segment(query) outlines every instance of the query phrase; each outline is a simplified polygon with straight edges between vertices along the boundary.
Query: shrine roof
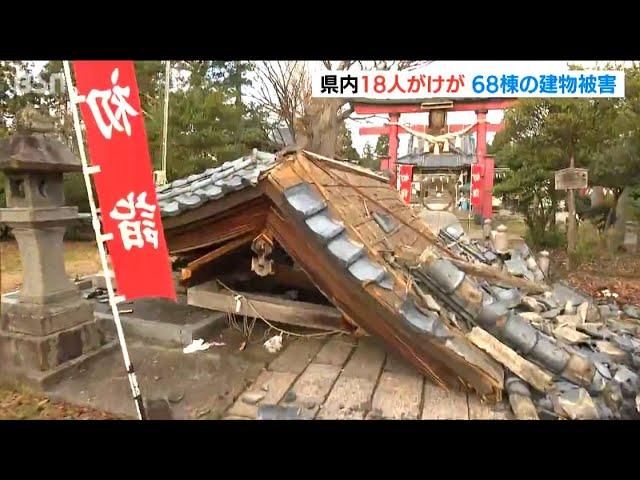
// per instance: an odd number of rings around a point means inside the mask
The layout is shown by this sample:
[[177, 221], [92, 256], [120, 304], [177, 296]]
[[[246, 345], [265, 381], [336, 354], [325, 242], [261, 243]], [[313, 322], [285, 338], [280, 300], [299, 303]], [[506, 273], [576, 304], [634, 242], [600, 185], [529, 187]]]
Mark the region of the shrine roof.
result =
[[210, 168], [200, 173], [191, 175], [187, 177], [175, 180], [166, 185], [157, 188], [157, 198], [161, 211], [162, 216], [173, 216], [178, 215], [184, 211], [196, 208], [208, 201], [221, 198], [230, 192], [237, 191], [257, 184], [261, 174], [276, 165], [276, 155], [264, 152], [257, 152], [256, 156], [250, 155], [244, 156], [232, 161], [226, 162], [216, 167]]

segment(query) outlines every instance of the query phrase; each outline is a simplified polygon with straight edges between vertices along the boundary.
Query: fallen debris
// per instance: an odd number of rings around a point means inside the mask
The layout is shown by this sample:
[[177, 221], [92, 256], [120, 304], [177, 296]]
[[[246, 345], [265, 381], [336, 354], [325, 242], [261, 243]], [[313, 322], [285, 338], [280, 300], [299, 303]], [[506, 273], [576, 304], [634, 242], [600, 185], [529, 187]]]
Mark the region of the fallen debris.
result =
[[297, 396], [294, 391], [290, 390], [288, 391], [287, 391], [282, 400], [283, 402], [288, 403], [294, 402], [296, 400]]
[[264, 345], [268, 352], [274, 354], [280, 351], [282, 347], [282, 335], [275, 335], [267, 340], [264, 344]]
[[183, 353], [187, 354], [196, 352], [197, 351], [203, 351], [208, 349], [212, 346], [223, 346], [227, 344], [220, 342], [211, 342], [205, 343], [203, 339], [200, 338], [195, 340], [189, 345], [183, 348]]
[[553, 330], [553, 334], [557, 339], [562, 340], [569, 344], [573, 344], [584, 343], [590, 339], [589, 335], [584, 334], [579, 332], [573, 328], [565, 324], [560, 324], [562, 325]]
[[570, 419], [595, 420], [599, 419], [598, 411], [589, 393], [583, 388], [567, 382], [558, 382], [555, 389], [552, 394], [551, 397], [556, 413]]
[[531, 393], [526, 383], [515, 376], [510, 376], [505, 382], [505, 386], [509, 397], [509, 401], [516, 419], [523, 420], [538, 420], [539, 418], [536, 408], [531, 398]]
[[178, 392], [173, 392], [169, 394], [167, 398], [170, 403], [179, 403], [184, 397], [185, 396], [184, 392], [180, 391]]
[[522, 357], [510, 348], [499, 341], [480, 327], [474, 327], [467, 337], [477, 346], [486, 352], [516, 375], [541, 392], [545, 392], [549, 390], [553, 384], [553, 376]]
[[[185, 279], [189, 302], [243, 316], [276, 323], [307, 330], [354, 332], [364, 331], [383, 340], [388, 348], [404, 357], [438, 386], [457, 388], [461, 385], [489, 401], [499, 401], [506, 391], [516, 418], [634, 418], [639, 387], [635, 378], [640, 370], [640, 312], [635, 305], [617, 305], [617, 292], [604, 291], [594, 299], [562, 283], [547, 284], [549, 255], [536, 256], [525, 243], [513, 249], [503, 242], [498, 249], [494, 243], [506, 235], [489, 235], [487, 243], [471, 240], [458, 223], [445, 226], [435, 235], [403, 201], [387, 180], [371, 172], [307, 152], [287, 151], [278, 156], [257, 153], [160, 187], [158, 197], [170, 253], [183, 255], [191, 269]], [[293, 407], [261, 406], [261, 417], [298, 418], [305, 415]], [[213, 272], [225, 276], [236, 293], [215, 291]], [[273, 354], [282, 348], [281, 334], [264, 341], [264, 347]], [[205, 343], [185, 348], [185, 353], [210, 348]], [[296, 399], [287, 392], [285, 403]]]

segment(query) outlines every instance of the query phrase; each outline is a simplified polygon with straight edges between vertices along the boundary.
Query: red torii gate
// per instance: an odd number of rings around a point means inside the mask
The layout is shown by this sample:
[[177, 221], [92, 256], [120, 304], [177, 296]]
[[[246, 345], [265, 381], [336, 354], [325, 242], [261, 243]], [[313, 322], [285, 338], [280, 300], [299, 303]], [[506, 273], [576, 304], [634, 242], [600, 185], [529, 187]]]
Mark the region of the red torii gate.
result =
[[[480, 171], [481, 178], [480, 205], [476, 210], [476, 214], [486, 219], [492, 217], [492, 198], [494, 163], [493, 158], [487, 157], [486, 131], [499, 131], [503, 125], [487, 124], [486, 117], [488, 110], [502, 110], [511, 106], [515, 100], [509, 99], [488, 99], [468, 101], [459, 100], [444, 108], [438, 108], [450, 111], [476, 111], [476, 122], [475, 131], [477, 135], [476, 150], [476, 156]], [[423, 104], [355, 103], [354, 110], [356, 114], [372, 115], [379, 114], [388, 114], [390, 125], [379, 127], [362, 127], [359, 132], [364, 135], [376, 135], [387, 134], [389, 138], [389, 154], [388, 167], [392, 176], [392, 184], [395, 184], [398, 144], [398, 133], [408, 133], [398, 124], [402, 113], [425, 113], [434, 108]], [[451, 125], [449, 131], [454, 132], [464, 128], [464, 125]], [[425, 131], [425, 126], [419, 125], [411, 128], [420, 131]]]

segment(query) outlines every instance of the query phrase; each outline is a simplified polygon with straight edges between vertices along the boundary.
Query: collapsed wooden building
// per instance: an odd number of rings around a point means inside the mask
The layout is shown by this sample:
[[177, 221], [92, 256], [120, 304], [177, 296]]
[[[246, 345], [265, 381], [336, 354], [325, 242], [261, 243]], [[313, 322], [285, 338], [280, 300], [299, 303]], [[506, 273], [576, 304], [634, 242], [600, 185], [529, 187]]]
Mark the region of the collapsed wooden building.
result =
[[[487, 401], [498, 401], [507, 390], [519, 418], [536, 418], [541, 410], [569, 418], [620, 418], [619, 409], [628, 404], [628, 394], [611, 406], [613, 374], [623, 363], [637, 390], [637, 378], [631, 377], [640, 345], [636, 337], [615, 331], [606, 343], [627, 355], [624, 362], [613, 363], [606, 352], [561, 339], [547, 331], [542, 315], [550, 311], [556, 315], [575, 307], [554, 296], [540, 279], [541, 272], [529, 253], [510, 259], [463, 238], [465, 233], [454, 225], [435, 236], [383, 177], [367, 170], [303, 151], [284, 151], [276, 155], [258, 152], [158, 188], [158, 194], [169, 251], [182, 262], [182, 283], [187, 287], [189, 304], [300, 326], [376, 336], [441, 387], [474, 391]], [[523, 275], [516, 277], [505, 273], [505, 260], [523, 266]], [[611, 343], [620, 337], [630, 348]]]

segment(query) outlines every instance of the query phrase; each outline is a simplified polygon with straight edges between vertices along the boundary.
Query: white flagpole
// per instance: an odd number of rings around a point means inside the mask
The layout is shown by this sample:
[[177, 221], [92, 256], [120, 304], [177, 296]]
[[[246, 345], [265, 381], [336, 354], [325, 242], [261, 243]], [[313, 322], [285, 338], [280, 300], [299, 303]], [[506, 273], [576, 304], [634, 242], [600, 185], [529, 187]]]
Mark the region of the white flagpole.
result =
[[124, 300], [124, 296], [116, 296], [112, 285], [104, 243], [113, 238], [113, 234], [102, 234], [92, 189], [90, 175], [101, 172], [99, 166], [89, 166], [86, 157], [77, 105], [77, 93], [72, 81], [69, 62], [64, 60], [63, 64], [66, 84], [69, 93], [76, 136], [92, 218], [92, 223], [101, 260], [102, 269], [106, 284], [109, 300], [126, 369], [139, 420], [147, 419], [143, 401], [133, 366], [130, 360], [117, 304]]
[[166, 60], [165, 77], [164, 105], [163, 128], [162, 153], [162, 170], [164, 173], [164, 180], [166, 183], [166, 178], [167, 166], [166, 162], [167, 152], [167, 142], [168, 120], [169, 99], [170, 87], [170, 75], [171, 77], [170, 61]]

